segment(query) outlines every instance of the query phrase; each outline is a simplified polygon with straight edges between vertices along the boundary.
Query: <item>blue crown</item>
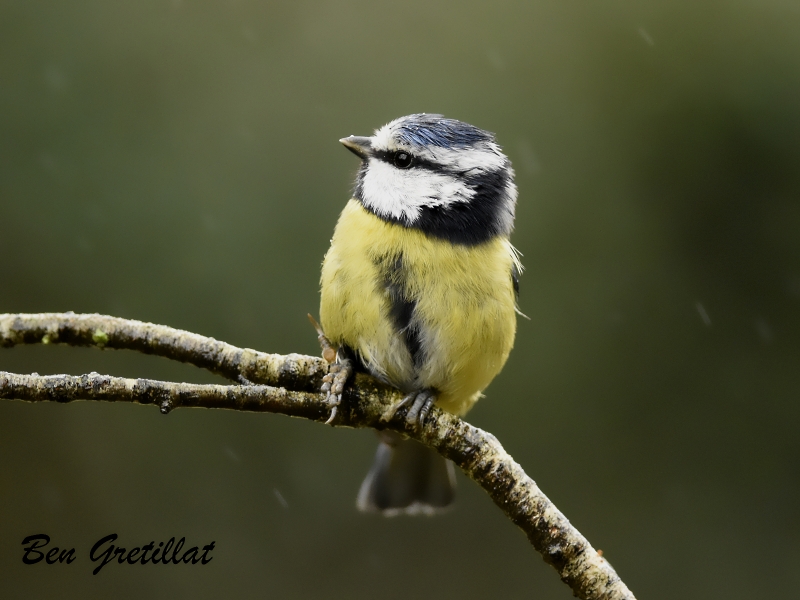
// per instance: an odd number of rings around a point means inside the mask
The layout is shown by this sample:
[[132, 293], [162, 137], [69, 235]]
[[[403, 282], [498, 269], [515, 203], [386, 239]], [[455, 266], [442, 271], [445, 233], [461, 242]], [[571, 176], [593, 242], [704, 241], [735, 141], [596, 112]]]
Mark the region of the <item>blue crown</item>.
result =
[[441, 115], [421, 113], [407, 116], [398, 121], [396, 135], [399, 141], [411, 146], [425, 147], [434, 146], [449, 149], [470, 147], [482, 142], [494, 142], [494, 134], [458, 120], [445, 118]]

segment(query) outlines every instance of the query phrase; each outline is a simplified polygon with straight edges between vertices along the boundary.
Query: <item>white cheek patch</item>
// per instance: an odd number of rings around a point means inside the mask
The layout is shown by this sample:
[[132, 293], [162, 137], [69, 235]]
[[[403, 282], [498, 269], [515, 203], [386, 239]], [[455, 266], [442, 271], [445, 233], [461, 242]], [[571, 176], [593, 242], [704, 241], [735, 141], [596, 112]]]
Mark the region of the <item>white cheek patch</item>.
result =
[[444, 206], [460, 202], [468, 202], [476, 193], [453, 176], [421, 169], [400, 170], [385, 162], [377, 159], [370, 159], [361, 183], [362, 202], [378, 215], [405, 221], [411, 225], [418, 219], [423, 207]]

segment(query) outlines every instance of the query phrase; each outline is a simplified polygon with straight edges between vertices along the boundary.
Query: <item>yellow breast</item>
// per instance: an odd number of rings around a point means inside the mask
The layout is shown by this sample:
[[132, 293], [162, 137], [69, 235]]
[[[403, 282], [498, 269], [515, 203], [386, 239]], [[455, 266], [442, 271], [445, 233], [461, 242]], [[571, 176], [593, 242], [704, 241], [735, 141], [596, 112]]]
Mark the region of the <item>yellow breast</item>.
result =
[[[438, 391], [437, 406], [456, 414], [465, 414], [502, 367], [512, 347], [516, 328], [515, 303], [511, 272], [516, 259], [513, 248], [507, 239], [499, 237], [477, 246], [456, 245], [430, 237], [417, 230], [386, 222], [364, 209], [358, 201], [351, 199], [341, 215], [322, 268], [320, 318], [327, 337], [336, 345], [346, 344], [359, 353], [363, 362], [372, 373], [404, 391], [433, 387]], [[383, 266], [401, 256], [406, 293], [414, 300], [414, 323], [419, 335], [422, 360], [413, 361], [404, 339], [390, 316], [391, 299], [384, 283]]]

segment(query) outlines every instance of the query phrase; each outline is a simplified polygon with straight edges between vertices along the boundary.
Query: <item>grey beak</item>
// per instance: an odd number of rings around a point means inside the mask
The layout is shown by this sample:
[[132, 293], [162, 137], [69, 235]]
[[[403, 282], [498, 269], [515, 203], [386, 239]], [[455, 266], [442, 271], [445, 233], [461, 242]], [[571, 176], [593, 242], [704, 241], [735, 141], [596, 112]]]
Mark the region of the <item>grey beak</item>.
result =
[[363, 159], [367, 159], [371, 152], [371, 138], [358, 136], [348, 136], [350, 137], [343, 138], [339, 140], [345, 147], [358, 156]]

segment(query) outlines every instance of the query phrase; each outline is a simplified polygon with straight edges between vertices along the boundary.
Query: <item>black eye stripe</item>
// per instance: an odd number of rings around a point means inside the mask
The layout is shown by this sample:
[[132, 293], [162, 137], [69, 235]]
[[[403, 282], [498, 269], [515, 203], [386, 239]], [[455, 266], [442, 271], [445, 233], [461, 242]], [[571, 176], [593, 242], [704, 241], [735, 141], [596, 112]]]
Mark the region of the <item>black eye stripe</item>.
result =
[[373, 150], [371, 154], [373, 157], [394, 166], [397, 166], [395, 160], [398, 153], [405, 153], [412, 157], [412, 164], [410, 165], [410, 169], [419, 168], [435, 172], [444, 173], [449, 173], [449, 171], [436, 163], [423, 159], [418, 156], [406, 151], [395, 151]]

